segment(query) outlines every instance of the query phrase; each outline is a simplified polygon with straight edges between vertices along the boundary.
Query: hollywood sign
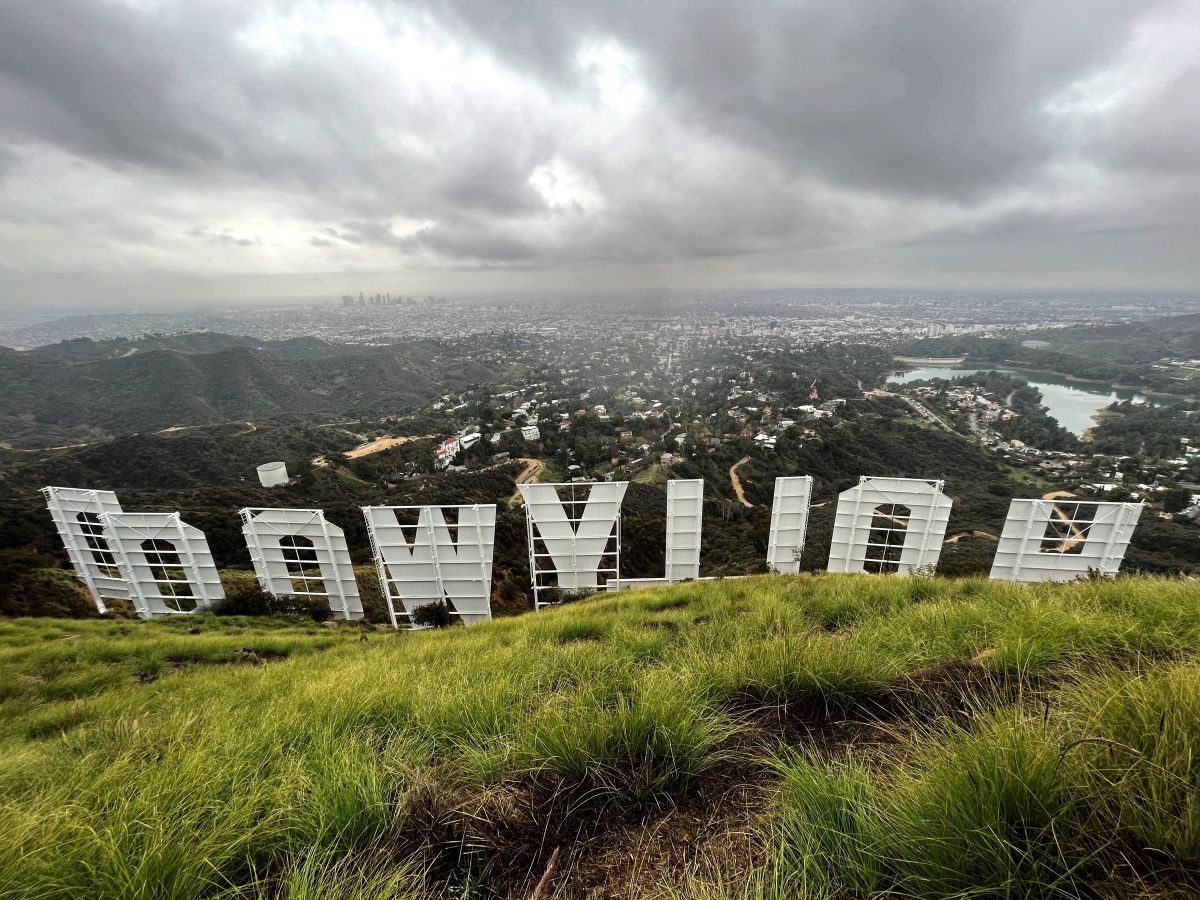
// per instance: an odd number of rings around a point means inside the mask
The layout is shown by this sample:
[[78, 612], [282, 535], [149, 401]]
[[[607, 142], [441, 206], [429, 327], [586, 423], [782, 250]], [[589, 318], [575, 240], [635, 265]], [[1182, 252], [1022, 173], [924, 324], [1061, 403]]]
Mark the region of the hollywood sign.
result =
[[[141, 617], [183, 614], [210, 608], [225, 596], [204, 534], [174, 513], [125, 512], [112, 491], [49, 487], [42, 490], [73, 567], [102, 614], [112, 598], [130, 602]], [[628, 482], [519, 485], [526, 512], [530, 578], [536, 610], [561, 599], [563, 592], [647, 586], [700, 578], [703, 479], [669, 481], [667, 488], [665, 573], [662, 578], [624, 579], [620, 577], [621, 507]], [[466, 624], [490, 618], [496, 505], [370, 506], [362, 508], [381, 589], [394, 627], [410, 620], [417, 607], [444, 600]], [[952, 506], [941, 481], [863, 476], [857, 485], [839, 494], [827, 567], [829, 572], [904, 573], [931, 571], [940, 557]], [[1142, 510], [1142, 503], [1013, 499], [991, 567], [991, 579], [1023, 582], [1072, 580], [1093, 572], [1110, 575], [1117, 573]], [[240, 510], [243, 534], [259, 584], [272, 595], [322, 598], [337, 618], [360, 619], [363, 612], [344, 532], [316, 509], [248, 508]], [[808, 525], [812, 482], [811, 476], [776, 478], [766, 561], [770, 571], [799, 573]]]

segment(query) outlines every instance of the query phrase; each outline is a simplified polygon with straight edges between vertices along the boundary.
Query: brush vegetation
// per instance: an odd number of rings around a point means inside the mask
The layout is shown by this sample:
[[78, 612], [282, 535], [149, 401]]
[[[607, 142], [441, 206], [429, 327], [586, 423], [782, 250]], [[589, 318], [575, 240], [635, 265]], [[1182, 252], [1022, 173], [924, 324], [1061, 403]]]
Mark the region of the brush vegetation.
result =
[[546, 897], [966, 897], [1191, 896], [1200, 891], [1200, 596], [1195, 581], [1139, 578], [1019, 587], [980, 580], [824, 575], [692, 583], [583, 601], [545, 612], [471, 627], [413, 632], [211, 615], [156, 622], [9, 620], [0, 629], [0, 898], [390, 898], [530, 896], [556, 846], [562, 850]]

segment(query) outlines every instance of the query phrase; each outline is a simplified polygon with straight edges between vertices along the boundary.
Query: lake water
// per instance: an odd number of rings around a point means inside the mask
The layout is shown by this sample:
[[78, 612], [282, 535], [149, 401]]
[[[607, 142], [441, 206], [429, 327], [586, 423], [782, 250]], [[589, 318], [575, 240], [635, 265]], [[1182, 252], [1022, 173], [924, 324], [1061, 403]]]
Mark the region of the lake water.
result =
[[1009, 374], [1031, 384], [1042, 393], [1044, 405], [1048, 407], [1050, 414], [1066, 429], [1079, 436], [1095, 425], [1093, 415], [1119, 400], [1130, 400], [1144, 403], [1148, 399], [1137, 391], [1118, 389], [1093, 383], [1071, 381], [1058, 375], [1004, 367], [971, 368], [967, 367], [924, 367], [918, 369], [890, 376], [889, 381], [903, 384], [919, 380], [934, 378], [948, 379], [988, 371], [996, 371]]

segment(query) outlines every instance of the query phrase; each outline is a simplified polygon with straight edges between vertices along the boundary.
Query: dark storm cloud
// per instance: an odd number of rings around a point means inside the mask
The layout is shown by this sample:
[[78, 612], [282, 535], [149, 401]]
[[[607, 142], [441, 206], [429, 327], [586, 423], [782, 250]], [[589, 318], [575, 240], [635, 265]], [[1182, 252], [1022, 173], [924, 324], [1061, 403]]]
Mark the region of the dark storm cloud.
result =
[[1087, 0], [981, 5], [948, 0], [866, 3], [769, 3], [751, 6], [715, 0], [644, 3], [576, 3], [547, 0], [531, 16], [506, 15], [505, 5], [481, 0], [439, 4], [503, 53], [513, 54], [555, 78], [571, 78], [570, 50], [580, 34], [613, 34], [640, 51], [661, 90], [707, 126], [757, 144], [799, 168], [813, 168], [850, 184], [908, 193], [968, 194], [1000, 186], [1045, 161], [1055, 144], [1040, 107], [1058, 88], [1108, 62], [1146, 8], [1135, 4]]
[[[754, 270], [756, 254], [826, 253], [852, 275], [854, 253], [878, 253], [902, 282], [905, 248], [972, 247], [970, 258], [986, 261], [991, 247], [1009, 264], [1016, 244], [1071, 240], [1071, 265], [1079, 267], [1089, 235], [1110, 267], [1121, 254], [1120, 233], [1159, 234], [1182, 247], [1195, 238], [1200, 206], [1200, 6], [1195, 2], [1144, 4], [1077, 0], [984, 4], [929, 0], [868, 3], [586, 0], [414, 0], [409, 3], [59, 0], [8, 4], [0, 12], [0, 267], [31, 272], [150, 265], [194, 273], [200, 265], [239, 273], [393, 268], [445, 273], [491, 265], [539, 270], [588, 262], [685, 264], [715, 259], [732, 284]], [[1181, 256], [1169, 280], [1194, 279], [1198, 267]], [[1142, 244], [1131, 240], [1124, 264], [1135, 277]]]

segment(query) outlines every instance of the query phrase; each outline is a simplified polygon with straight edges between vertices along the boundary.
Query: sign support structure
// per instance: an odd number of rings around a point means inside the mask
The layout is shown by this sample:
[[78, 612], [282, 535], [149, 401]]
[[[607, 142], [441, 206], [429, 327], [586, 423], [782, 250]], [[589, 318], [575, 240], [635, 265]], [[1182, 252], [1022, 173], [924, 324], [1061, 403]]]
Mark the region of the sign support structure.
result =
[[106, 599], [130, 601], [130, 587], [118, 565], [116, 555], [105, 533], [103, 515], [123, 512], [115, 492], [109, 491], [58, 487], [50, 486], [42, 489], [52, 518], [77, 577], [88, 590], [99, 614], [107, 613]]
[[289, 596], [324, 598], [335, 616], [344, 620], [361, 619], [363, 611], [344, 531], [326, 519], [323, 511], [318, 509], [244, 508], [239, 511], [243, 524], [242, 530], [259, 583], [264, 590], [278, 597]]
[[809, 515], [813, 480], [812, 476], [776, 477], [771, 515], [767, 559], [768, 568], [772, 571], [785, 574], [797, 574], [800, 570], [800, 561], [805, 544]]
[[[534, 483], [517, 485], [525, 502], [530, 575], [535, 611], [554, 602], [542, 599], [547, 590], [598, 589], [600, 575], [610, 576], [607, 580], [619, 579], [621, 548], [621, 504], [629, 482], [595, 482], [591, 483]], [[612, 565], [604, 565], [607, 559], [612, 559]]]
[[667, 485], [665, 571], [666, 583], [674, 583], [687, 579], [699, 579], [703, 505], [704, 479], [678, 479], [669, 481]]
[[206, 539], [202, 532], [182, 521], [180, 513], [162, 513], [116, 512], [102, 515], [105, 532], [115, 552], [118, 566], [130, 586], [131, 600], [139, 616], [146, 618], [164, 615], [188, 614], [209, 609], [215, 603], [224, 598], [224, 591]]
[[[496, 505], [476, 505], [456, 506], [391, 506], [363, 507], [369, 540], [392, 627], [399, 628], [402, 618], [410, 620], [417, 607], [445, 601], [466, 625], [491, 618], [491, 590], [496, 514]], [[445, 515], [452, 512], [457, 516], [455, 525], [448, 524]], [[401, 516], [416, 520], [407, 524], [401, 522]]]
[[932, 570], [939, 559], [953, 501], [942, 492], [944, 482], [918, 479], [861, 476], [859, 484], [839, 495], [827, 569], [831, 572], [894, 572], [900, 574]]
[[1011, 503], [989, 575], [991, 579], [1017, 582], [1070, 581], [1095, 572], [1105, 575], [1115, 575], [1119, 569], [1143, 508], [1143, 503], [1095, 501], [1073, 497], [1057, 499], [1014, 499]]

